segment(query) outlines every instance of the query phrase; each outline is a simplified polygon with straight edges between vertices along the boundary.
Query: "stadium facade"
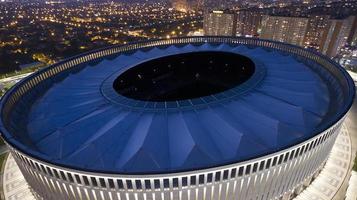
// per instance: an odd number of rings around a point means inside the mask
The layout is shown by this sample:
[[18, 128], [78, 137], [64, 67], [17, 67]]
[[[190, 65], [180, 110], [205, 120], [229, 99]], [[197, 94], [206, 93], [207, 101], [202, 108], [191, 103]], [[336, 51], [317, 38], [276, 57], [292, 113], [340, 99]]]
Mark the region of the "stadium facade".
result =
[[153, 200], [176, 199], [181, 200], [204, 199], [291, 199], [309, 185], [323, 167], [339, 132], [345, 116], [351, 105], [355, 94], [353, 82], [347, 73], [335, 62], [317, 52], [284, 43], [248, 38], [224, 37], [193, 37], [149, 41], [102, 49], [76, 56], [57, 63], [26, 78], [5, 94], [1, 104], [1, 133], [25, 178], [39, 199], [80, 199]]

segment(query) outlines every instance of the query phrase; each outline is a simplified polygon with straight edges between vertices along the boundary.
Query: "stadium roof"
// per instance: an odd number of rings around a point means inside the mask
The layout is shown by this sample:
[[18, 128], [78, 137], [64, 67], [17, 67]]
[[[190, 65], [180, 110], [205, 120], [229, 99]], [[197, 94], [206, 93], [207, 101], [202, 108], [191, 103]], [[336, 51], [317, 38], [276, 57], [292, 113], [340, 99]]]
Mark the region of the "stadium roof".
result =
[[[12, 136], [6, 136], [8, 141], [15, 140], [24, 151], [31, 151], [31, 155], [44, 159], [52, 163], [84, 170], [120, 173], [161, 173], [206, 168], [245, 160], [272, 153], [312, 137], [324, 124], [325, 120], [334, 114], [343, 101], [336, 97], [340, 87], [330, 74], [320, 69], [316, 63], [304, 64], [295, 57], [288, 54], [259, 47], [253, 48], [242, 45], [237, 46], [204, 43], [199, 45], [171, 45], [144, 49], [84, 64], [67, 76], [62, 76], [50, 82], [51, 86], [46, 90], [39, 88], [35, 92], [41, 94], [29, 105], [27, 110], [16, 110], [12, 115], [18, 122], [17, 130], [12, 130]], [[116, 91], [113, 85], [118, 76], [139, 64], [160, 57], [191, 52], [228, 52], [246, 56], [254, 62], [254, 73], [244, 82], [226, 90], [206, 96], [173, 101], [144, 101], [125, 97]]]

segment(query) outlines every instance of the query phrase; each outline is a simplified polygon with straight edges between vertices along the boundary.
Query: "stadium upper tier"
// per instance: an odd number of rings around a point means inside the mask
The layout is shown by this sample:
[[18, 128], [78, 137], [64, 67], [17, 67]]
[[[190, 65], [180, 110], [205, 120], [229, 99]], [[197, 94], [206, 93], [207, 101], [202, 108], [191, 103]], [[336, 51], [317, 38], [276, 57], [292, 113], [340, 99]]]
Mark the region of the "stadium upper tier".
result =
[[50, 78], [18, 102], [18, 106], [11, 111], [11, 122], [7, 128], [11, 134], [4, 134], [7, 141], [33, 156], [54, 164], [82, 170], [129, 174], [162, 173], [200, 169], [238, 162], [272, 153], [291, 146], [312, 137], [330, 126], [330, 121], [342, 112], [346, 101], [340, 81], [331, 73], [318, 64], [284, 52], [267, 48], [207, 42], [187, 44], [155, 46], [119, 53], [90, 62], [80, 64], [67, 72], [62, 72]]

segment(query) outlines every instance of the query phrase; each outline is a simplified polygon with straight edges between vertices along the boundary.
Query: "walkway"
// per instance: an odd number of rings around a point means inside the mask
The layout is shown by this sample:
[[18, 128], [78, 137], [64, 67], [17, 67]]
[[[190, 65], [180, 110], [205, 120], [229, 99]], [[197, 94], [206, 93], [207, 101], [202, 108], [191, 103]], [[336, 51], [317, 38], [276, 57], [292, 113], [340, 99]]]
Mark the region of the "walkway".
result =
[[334, 199], [339, 200], [344, 199], [345, 196], [344, 181], [349, 179], [349, 174], [352, 163], [352, 154], [351, 141], [350, 136], [345, 125], [343, 127], [340, 134], [337, 138], [335, 145], [334, 145], [329, 158], [326, 164], [321, 172], [311, 185], [306, 188], [302, 193], [295, 198], [295, 200], [332, 200]]
[[350, 179], [350, 183], [346, 194], [346, 199], [344, 200], [357, 200], [357, 172], [353, 171]]
[[32, 194], [28, 185], [20, 171], [14, 159], [11, 155], [9, 155], [5, 167], [3, 179], [3, 187], [4, 192], [5, 200], [35, 200], [34, 196]]

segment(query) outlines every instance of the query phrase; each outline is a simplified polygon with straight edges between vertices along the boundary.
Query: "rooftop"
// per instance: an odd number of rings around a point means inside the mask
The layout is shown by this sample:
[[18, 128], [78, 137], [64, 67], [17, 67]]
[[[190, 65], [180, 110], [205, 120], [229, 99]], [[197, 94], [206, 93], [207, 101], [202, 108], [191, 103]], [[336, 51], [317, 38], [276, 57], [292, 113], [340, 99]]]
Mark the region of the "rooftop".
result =
[[308, 63], [287, 53], [260, 47], [250, 47], [243, 45], [236, 45], [203, 43], [197, 44], [157, 46], [119, 54], [81, 65], [67, 75], [57, 75], [48, 82], [49, 87], [37, 88], [35, 98], [26, 105], [27, 109], [15, 109], [10, 116], [19, 123], [15, 128], [8, 128], [13, 136], [4, 135], [7, 141], [14, 140], [22, 150], [31, 152], [32, 155], [58, 165], [86, 170], [116, 173], [163, 173], [205, 168], [238, 162], [275, 152], [293, 145], [312, 137], [328, 126], [327, 121], [336, 116], [344, 101], [341, 97], [341, 86], [333, 76], [316, 63]]

